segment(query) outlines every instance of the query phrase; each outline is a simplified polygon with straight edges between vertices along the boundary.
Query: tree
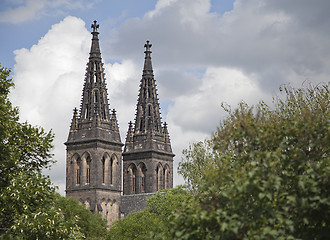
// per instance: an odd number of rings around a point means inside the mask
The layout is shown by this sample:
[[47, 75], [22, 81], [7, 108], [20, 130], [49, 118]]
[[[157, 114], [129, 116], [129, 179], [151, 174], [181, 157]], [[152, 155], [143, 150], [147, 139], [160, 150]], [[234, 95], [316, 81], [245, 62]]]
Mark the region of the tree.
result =
[[53, 135], [50, 130], [47, 134], [41, 127], [34, 127], [27, 123], [19, 123], [18, 109], [13, 107], [8, 98], [10, 88], [14, 86], [11, 78], [9, 78], [10, 70], [0, 66], [0, 239], [84, 239], [87, 237], [90, 239], [101, 233], [105, 235], [106, 227], [104, 222], [98, 215], [92, 216], [90, 212], [71, 199], [67, 199], [60, 196], [56, 193], [56, 189], [52, 184], [48, 177], [42, 175], [41, 170], [50, 166], [54, 161], [51, 154]]
[[34, 127], [27, 123], [19, 123], [18, 109], [13, 107], [8, 98], [10, 88], [14, 86], [11, 78], [9, 78], [10, 70], [3, 67], [2, 68], [0, 63], [0, 159], [1, 157], [0, 166], [0, 187], [2, 188], [9, 184], [10, 180], [16, 172], [25, 171], [27, 172], [32, 171], [39, 171], [43, 168], [48, 167], [55, 161], [51, 158], [50, 150], [52, 147], [53, 134], [50, 130], [47, 134], [42, 128]]
[[13, 107], [8, 98], [10, 88], [14, 86], [11, 78], [9, 78], [10, 70], [0, 66], [0, 169], [0, 238], [5, 239], [12, 237], [16, 237], [20, 239], [52, 239], [77, 235], [78, 229], [76, 228], [68, 229], [62, 219], [61, 212], [57, 212], [58, 209], [53, 208], [52, 205], [55, 194], [55, 188], [46, 177], [42, 176], [41, 169], [45, 167], [49, 167], [52, 162], [50, 150], [52, 146], [53, 135], [51, 131], [47, 133], [41, 128], [32, 126], [27, 123], [19, 123], [18, 109]]
[[[229, 116], [220, 125], [210, 141], [193, 145], [186, 153], [179, 170], [192, 183], [196, 190], [192, 201], [172, 215], [169, 228], [173, 239], [327, 239], [329, 231], [330, 211], [329, 179], [330, 173], [329, 148], [329, 117], [329, 88], [326, 84], [317, 88], [283, 89], [286, 95], [286, 99], [274, 98], [275, 105], [273, 110], [262, 102], [254, 108], [242, 103], [233, 111], [229, 111]], [[195, 178], [195, 172], [200, 170], [199, 177]], [[200, 158], [203, 163], [202, 169]]]
[[170, 189], [164, 189], [156, 193], [155, 195], [148, 199], [148, 205], [150, 212], [155, 214], [159, 218], [159, 223], [156, 228], [151, 229], [150, 234], [151, 232], [152, 239], [161, 239], [165, 240], [171, 238], [170, 234], [170, 224], [169, 224], [171, 216], [178, 210], [182, 208], [186, 204], [190, 202], [190, 198], [191, 194], [185, 187], [181, 186], [177, 186], [176, 188]]
[[118, 239], [127, 240], [134, 239], [139, 240], [150, 239], [154, 239], [150, 235], [150, 231], [153, 229], [158, 228], [159, 224], [160, 224], [158, 216], [150, 211], [149, 208], [141, 211], [132, 213], [128, 216], [122, 219], [115, 221], [113, 225], [108, 232], [107, 236], [107, 240]]
[[107, 230], [106, 220], [102, 219], [101, 214], [94, 214], [89, 210], [86, 209], [84, 205], [79, 203], [76, 199], [69, 197], [63, 197], [58, 194], [55, 202], [55, 206], [62, 212], [64, 217], [64, 221], [68, 224], [70, 223], [72, 228], [73, 228], [77, 225], [80, 231], [86, 239], [93, 240], [105, 239], [106, 234]]

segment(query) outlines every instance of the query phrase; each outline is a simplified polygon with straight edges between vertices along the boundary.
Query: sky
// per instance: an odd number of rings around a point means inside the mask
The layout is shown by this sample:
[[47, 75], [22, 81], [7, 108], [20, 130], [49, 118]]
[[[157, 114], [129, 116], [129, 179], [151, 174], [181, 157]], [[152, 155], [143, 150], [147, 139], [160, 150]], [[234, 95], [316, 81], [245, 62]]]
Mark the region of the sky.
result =
[[[129, 121], [134, 120], [135, 109], [144, 60], [144, 46], [146, 39], [152, 43], [152, 60], [161, 108], [162, 120], [167, 122], [173, 150], [176, 155], [174, 162], [175, 170], [182, 158], [182, 151], [194, 142], [201, 141], [210, 136], [227, 114], [221, 107], [221, 103], [229, 104], [234, 108], [241, 100], [251, 105], [263, 100], [271, 106], [273, 96], [280, 95], [279, 90], [281, 86], [301, 87], [310, 83], [315, 85], [329, 82], [330, 70], [330, 1], [324, 0], [138, 0], [0, 0], [0, 30], [1, 34], [0, 61], [2, 65], [12, 69], [15, 86], [11, 93], [10, 98], [14, 105], [19, 107], [21, 120], [54, 132], [54, 158], [58, 162], [49, 170], [44, 172], [59, 188], [59, 193], [64, 194], [65, 186], [65, 167], [66, 155], [64, 143], [67, 139], [74, 106], [79, 108], [91, 41], [90, 26], [94, 20], [98, 20], [100, 45], [105, 69], [111, 109], [116, 108], [122, 141], [125, 141]], [[183, 179], [174, 171], [174, 185], [183, 184]]]

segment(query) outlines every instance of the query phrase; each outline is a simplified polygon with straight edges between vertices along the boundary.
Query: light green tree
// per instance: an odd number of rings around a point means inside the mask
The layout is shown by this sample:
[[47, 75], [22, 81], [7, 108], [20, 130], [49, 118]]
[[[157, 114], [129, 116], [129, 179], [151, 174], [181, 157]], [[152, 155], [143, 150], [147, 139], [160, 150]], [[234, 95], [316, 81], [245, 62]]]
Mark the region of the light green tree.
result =
[[146, 209], [141, 211], [132, 213], [128, 216], [122, 219], [115, 221], [113, 225], [108, 232], [106, 240], [114, 240], [118, 239], [127, 240], [134, 239], [138, 240], [153, 239], [150, 234], [150, 230], [151, 231], [156, 228], [160, 225], [160, 221], [158, 217], [155, 213], [153, 213], [148, 209]]
[[63, 197], [57, 194], [55, 202], [55, 206], [60, 210], [64, 217], [64, 222], [72, 228], [78, 225], [80, 232], [86, 239], [91, 240], [100, 240], [104, 239], [107, 233], [107, 229], [106, 220], [102, 219], [102, 215], [95, 213], [93, 214], [91, 211], [86, 209], [84, 205], [79, 203], [76, 199], [69, 197]]
[[185, 151], [185, 158], [181, 164], [179, 170], [193, 188], [194, 198], [191, 202], [171, 216], [170, 229], [173, 239], [327, 239], [330, 231], [329, 223], [330, 219], [330, 162], [329, 155], [330, 117], [329, 85], [297, 89], [281, 89], [285, 93], [286, 99], [275, 98], [273, 110], [262, 102], [253, 108], [242, 102], [235, 111], [229, 111], [229, 115], [220, 125], [210, 140], [195, 144]]

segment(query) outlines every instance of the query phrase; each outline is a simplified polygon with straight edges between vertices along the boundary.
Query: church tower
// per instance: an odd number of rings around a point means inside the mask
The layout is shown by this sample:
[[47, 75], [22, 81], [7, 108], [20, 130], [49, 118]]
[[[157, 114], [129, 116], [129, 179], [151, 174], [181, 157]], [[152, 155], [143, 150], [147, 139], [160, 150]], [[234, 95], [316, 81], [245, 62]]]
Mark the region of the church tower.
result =
[[156, 83], [154, 77], [151, 59], [151, 45], [148, 40], [145, 45], [145, 60], [136, 109], [136, 115], [134, 124], [130, 121], [123, 154], [123, 195], [130, 195], [155, 192], [161, 189], [169, 188], [173, 188], [173, 155], [166, 123], [162, 124], [161, 120]]
[[99, 26], [95, 20], [92, 26], [92, 40], [89, 58], [87, 65], [80, 110], [74, 109], [72, 121], [67, 142], [65, 144], [67, 148], [66, 167], [66, 195], [75, 198], [82, 203], [93, 212], [98, 212], [106, 219], [109, 225], [115, 220], [120, 217], [119, 208], [121, 200], [121, 169], [122, 147], [115, 110], [110, 111], [108, 101], [104, 70], [100, 50], [98, 37], [99, 33], [97, 30]]

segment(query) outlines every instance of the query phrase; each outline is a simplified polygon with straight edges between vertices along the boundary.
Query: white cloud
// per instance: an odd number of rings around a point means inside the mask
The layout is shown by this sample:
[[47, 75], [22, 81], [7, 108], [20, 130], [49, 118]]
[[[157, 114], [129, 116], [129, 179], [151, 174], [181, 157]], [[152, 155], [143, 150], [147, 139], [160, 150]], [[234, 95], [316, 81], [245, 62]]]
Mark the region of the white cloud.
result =
[[107, 82], [109, 97], [109, 101], [111, 109], [115, 108], [117, 112], [117, 115], [121, 137], [122, 142], [125, 142], [126, 133], [128, 128], [128, 122], [134, 120], [135, 109], [138, 93], [138, 89], [141, 77], [140, 70], [133, 61], [129, 60], [125, 60], [121, 63], [105, 64], [105, 70], [107, 78]]
[[236, 69], [210, 67], [207, 69], [197, 90], [189, 94], [184, 95], [180, 95], [173, 99], [174, 103], [169, 109], [168, 115], [172, 120], [173, 123], [181, 127], [185, 131], [189, 131], [198, 130], [209, 134], [214, 131], [219, 123], [219, 120], [223, 118], [225, 113], [221, 108], [221, 103], [223, 102], [232, 106], [236, 107], [239, 102], [243, 100], [250, 104], [255, 104], [261, 99], [268, 99], [267, 95], [260, 89], [254, 76], [248, 76]]
[[[210, 67], [206, 71], [197, 89], [193, 92], [183, 95], [179, 95], [173, 99], [174, 104], [169, 107], [167, 118], [173, 149], [177, 155], [174, 164], [176, 170], [178, 164], [182, 157], [182, 150], [188, 148], [189, 144], [199, 141], [211, 136], [220, 122], [227, 114], [221, 107], [222, 102], [228, 104], [234, 108], [243, 100], [249, 104], [255, 104], [261, 99], [270, 101], [271, 96], [265, 94], [257, 85], [253, 75], [249, 76], [236, 69]], [[182, 184], [183, 180], [181, 176], [175, 175], [175, 184]]]
[[16, 86], [11, 95], [11, 99], [15, 105], [19, 106], [21, 121], [27, 121], [32, 124], [41, 126], [48, 130], [52, 129], [55, 133], [54, 148], [55, 159], [59, 162], [48, 172], [55, 183], [59, 183], [61, 192], [63, 194], [65, 183], [65, 148], [63, 144], [66, 141], [72, 115], [72, 110], [75, 106], [79, 106], [79, 102], [81, 94], [86, 64], [87, 62], [91, 36], [84, 26], [85, 24], [82, 20], [74, 17], [66, 17], [63, 21], [52, 26], [48, 33], [29, 49], [21, 49], [15, 51], [15, 56], [16, 63], [14, 67], [14, 81]]
[[[140, 52], [140, 47], [147, 38], [153, 43], [154, 57], [157, 57], [158, 66], [183, 70], [187, 67], [199, 67], [218, 66], [234, 68], [258, 75], [259, 83], [268, 90], [276, 88], [280, 84], [290, 82], [299, 84], [307, 78], [318, 79], [322, 77], [322, 73], [330, 74], [329, 56], [330, 52], [329, 33], [330, 15], [325, 13], [325, 9], [329, 9], [330, 1], [319, 0], [317, 4], [311, 4], [307, 1], [294, 1], [296, 4], [289, 4], [284, 1], [237, 0], [234, 5], [234, 9], [220, 16], [210, 12], [210, 0], [182, 0], [180, 1], [167, 1], [160, 7], [156, 6], [151, 15], [147, 13], [143, 19], [130, 19], [119, 28], [112, 32], [106, 51], [111, 52], [110, 56], [117, 58], [135, 58]], [[296, 71], [297, 79], [290, 79], [286, 76]], [[308, 9], [315, 14], [310, 16]], [[300, 6], [299, 8], [295, 8], [291, 5]]]

